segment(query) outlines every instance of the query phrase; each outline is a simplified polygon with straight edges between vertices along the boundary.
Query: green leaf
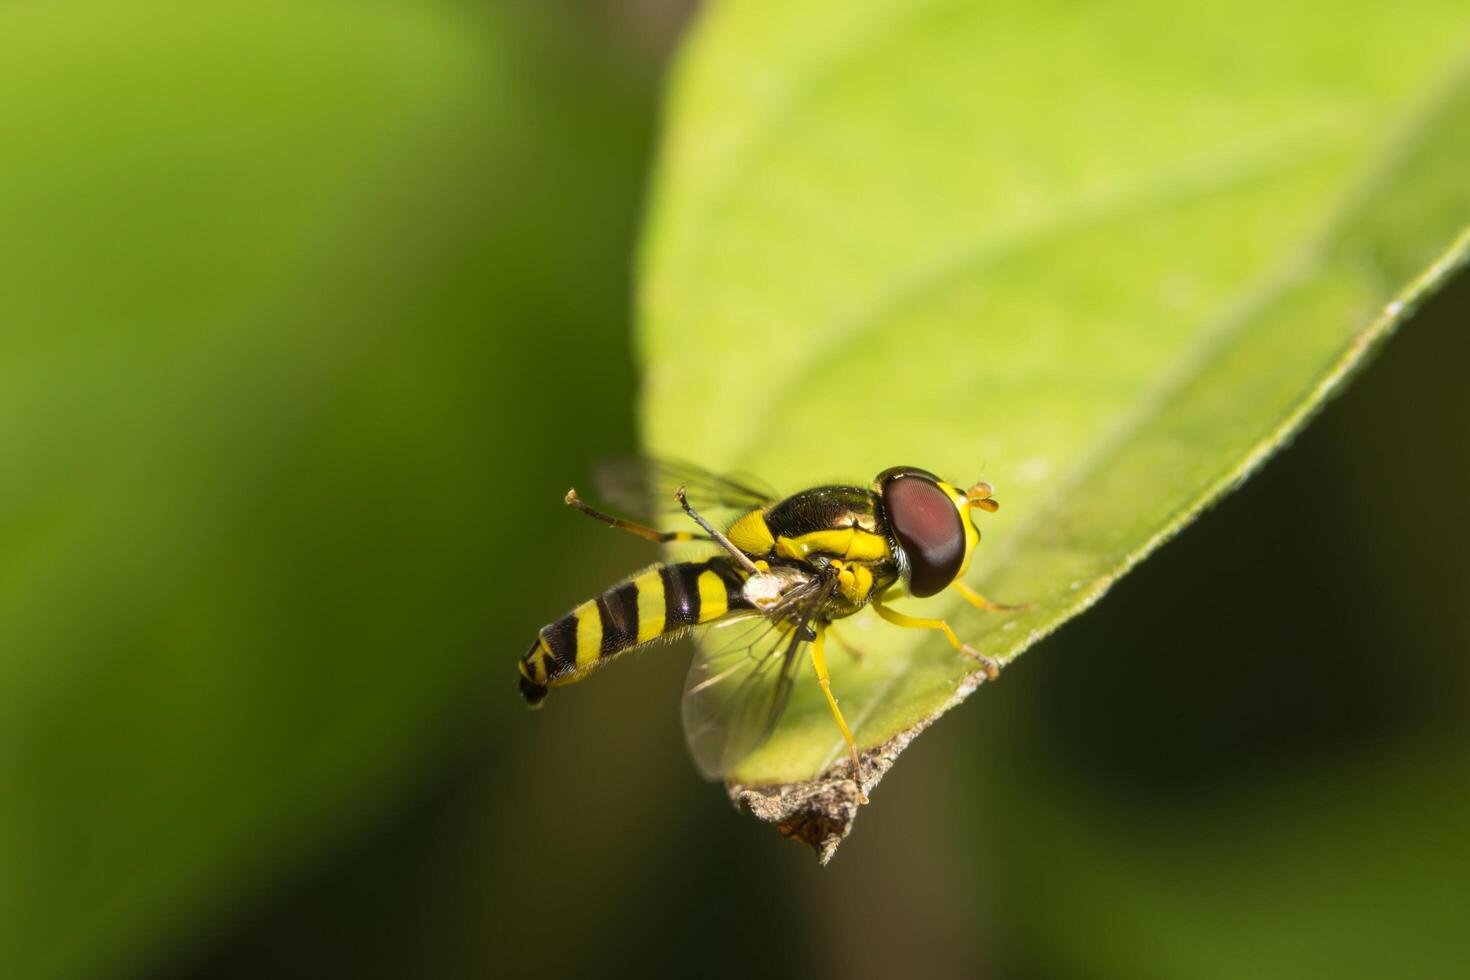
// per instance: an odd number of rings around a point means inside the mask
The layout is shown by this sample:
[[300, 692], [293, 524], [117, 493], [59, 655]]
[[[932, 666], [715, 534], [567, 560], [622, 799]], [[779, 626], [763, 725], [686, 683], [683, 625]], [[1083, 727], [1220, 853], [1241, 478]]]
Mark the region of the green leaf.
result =
[[[1451, 0], [1400, 7], [1255, 1], [1215, 8], [1159, 3], [994, 5], [954, 1], [721, 5], [708, 9], [676, 75], [641, 273], [645, 440], [651, 451], [759, 473], [787, 491], [837, 478], [862, 482], [895, 463], [925, 466], [960, 482], [989, 479], [1004, 507], [988, 521], [969, 581], [996, 600], [1033, 603], [1028, 614], [981, 613], [945, 595], [902, 608], [950, 619], [963, 638], [1005, 662], [1102, 596], [1115, 580], [1280, 447], [1395, 327], [1467, 260], [1470, 199], [1470, 88], [1465, 71], [1470, 9]], [[871, 785], [915, 733], [978, 686], [972, 665], [931, 632], [894, 630], [865, 613], [844, 632], [871, 655], [856, 663], [832, 654], [833, 685], [868, 756]], [[849, 783], [825, 772], [841, 743], [815, 684], [802, 686], [775, 736], [734, 775], [732, 793], [830, 853], [857, 812]], [[1250, 583], [1219, 599], [1249, 609]], [[1096, 651], [1127, 670], [1127, 650]]]

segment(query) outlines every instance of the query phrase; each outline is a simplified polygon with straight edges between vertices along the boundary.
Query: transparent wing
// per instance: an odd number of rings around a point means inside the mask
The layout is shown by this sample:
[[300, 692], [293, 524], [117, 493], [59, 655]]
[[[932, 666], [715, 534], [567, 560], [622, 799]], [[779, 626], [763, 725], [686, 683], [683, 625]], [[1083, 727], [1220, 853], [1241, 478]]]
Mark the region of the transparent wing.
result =
[[647, 518], [682, 510], [673, 496], [678, 487], [684, 486], [691, 505], [702, 513], [726, 510], [743, 512], [771, 505], [781, 499], [779, 494], [758, 478], [745, 474], [720, 475], [686, 462], [638, 457], [602, 461], [594, 467], [593, 481], [598, 493], [611, 504]]
[[814, 635], [811, 626], [835, 588], [836, 578], [814, 578], [792, 589], [770, 612], [743, 615], [715, 625], [699, 638], [698, 649], [688, 674], [681, 708], [686, 741], [697, 766], [705, 778], [718, 779], [727, 775], [771, 736], [785, 709], [805, 645]]
[[786, 706], [791, 691], [800, 638], [761, 614], [752, 614], [712, 629], [699, 640], [699, 648], [688, 675], [681, 709], [686, 741], [697, 767], [706, 778], [719, 780], [768, 739]]

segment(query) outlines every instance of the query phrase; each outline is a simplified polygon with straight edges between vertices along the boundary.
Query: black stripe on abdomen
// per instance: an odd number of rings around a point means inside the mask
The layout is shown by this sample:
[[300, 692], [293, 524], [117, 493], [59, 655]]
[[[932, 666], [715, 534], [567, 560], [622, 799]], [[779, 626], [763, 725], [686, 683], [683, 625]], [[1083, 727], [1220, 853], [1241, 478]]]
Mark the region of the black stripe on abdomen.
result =
[[715, 563], [711, 562], [709, 567], [718, 574], [725, 586], [726, 592], [727, 610], [751, 609], [755, 607], [745, 597], [744, 592], [745, 580], [740, 571], [735, 568], [733, 564], [726, 562]]
[[638, 597], [636, 586], [631, 582], [626, 582], [602, 593], [596, 601], [602, 633], [599, 656], [604, 657], [618, 654], [636, 644], [639, 630]]
[[660, 571], [665, 597], [665, 632], [692, 625], [698, 621], [700, 601], [697, 579], [704, 565], [683, 563], [661, 567]]
[[550, 652], [549, 676], [555, 678], [575, 671], [578, 624], [576, 614], [571, 613], [542, 629], [541, 636]]

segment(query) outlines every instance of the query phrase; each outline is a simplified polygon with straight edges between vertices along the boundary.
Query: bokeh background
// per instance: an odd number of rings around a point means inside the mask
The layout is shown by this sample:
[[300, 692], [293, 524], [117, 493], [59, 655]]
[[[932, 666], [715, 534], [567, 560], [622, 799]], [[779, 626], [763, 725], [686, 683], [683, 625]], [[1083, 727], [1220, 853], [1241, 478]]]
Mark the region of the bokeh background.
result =
[[830, 868], [733, 809], [685, 758], [676, 708], [688, 651], [663, 647], [566, 692], [534, 716], [520, 707], [513, 663], [541, 624], [652, 555], [567, 513], [559, 498], [599, 458], [635, 451], [637, 374], [630, 341], [632, 272], [666, 66], [692, 11], [683, 3], [146, 2], [125, 7], [73, 0], [0, 9], [0, 891], [0, 975], [31, 978], [608, 975], [1120, 977], [1449, 976], [1466, 968], [1462, 926], [1470, 898], [1470, 414], [1459, 375], [1470, 360], [1470, 283], [1444, 292], [1280, 458], [906, 752]]

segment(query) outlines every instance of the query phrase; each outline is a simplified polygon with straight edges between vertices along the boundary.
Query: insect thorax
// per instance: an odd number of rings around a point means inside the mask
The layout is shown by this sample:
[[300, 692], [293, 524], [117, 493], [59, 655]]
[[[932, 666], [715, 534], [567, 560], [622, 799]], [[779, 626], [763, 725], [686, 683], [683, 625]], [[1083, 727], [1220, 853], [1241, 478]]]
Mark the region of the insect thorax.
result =
[[828, 602], [824, 618], [835, 619], [854, 614], [874, 596], [890, 586], [898, 578], [898, 568], [874, 495], [864, 487], [830, 486], [811, 489], [797, 494], [768, 509], [749, 512], [733, 523], [727, 533], [732, 542], [754, 559], [770, 562], [770, 573], [753, 577], [746, 585], [746, 596], [759, 607], [774, 605], [800, 578], [820, 574], [834, 564], [833, 574], [840, 574], [841, 581]]

